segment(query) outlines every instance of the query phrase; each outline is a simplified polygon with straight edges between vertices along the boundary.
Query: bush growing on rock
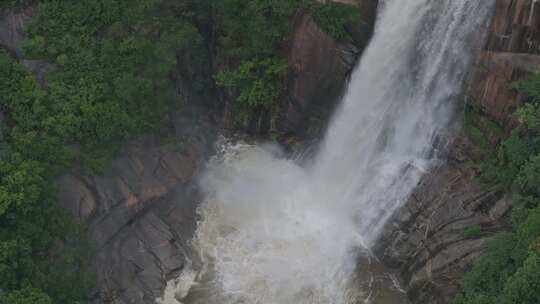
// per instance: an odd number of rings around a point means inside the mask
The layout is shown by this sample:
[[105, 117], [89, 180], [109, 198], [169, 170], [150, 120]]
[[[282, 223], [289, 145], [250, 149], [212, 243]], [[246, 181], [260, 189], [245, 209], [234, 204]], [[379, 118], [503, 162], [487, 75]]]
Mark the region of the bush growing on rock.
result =
[[474, 226], [467, 227], [463, 232], [464, 237], [469, 238], [473, 238], [478, 237], [481, 233], [481, 227], [478, 225], [472, 225]]

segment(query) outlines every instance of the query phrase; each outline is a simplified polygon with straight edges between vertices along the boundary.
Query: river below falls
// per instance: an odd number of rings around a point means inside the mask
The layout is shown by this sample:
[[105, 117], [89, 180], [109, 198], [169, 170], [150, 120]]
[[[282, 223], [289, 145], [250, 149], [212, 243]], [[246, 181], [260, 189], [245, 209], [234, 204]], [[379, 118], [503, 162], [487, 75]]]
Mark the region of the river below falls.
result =
[[[350, 304], [409, 304], [404, 290], [400, 285], [397, 273], [389, 269], [374, 258], [363, 256], [358, 258], [358, 265], [356, 273], [357, 277], [353, 288], [364, 291], [365, 298], [359, 300], [355, 303]], [[200, 300], [211, 298], [214, 291], [203, 284], [196, 286], [192, 286], [189, 291], [185, 296], [178, 299], [182, 304], [210, 304], [204, 301]], [[304, 296], [309, 298], [309, 295]], [[245, 302], [238, 302], [239, 304]]]

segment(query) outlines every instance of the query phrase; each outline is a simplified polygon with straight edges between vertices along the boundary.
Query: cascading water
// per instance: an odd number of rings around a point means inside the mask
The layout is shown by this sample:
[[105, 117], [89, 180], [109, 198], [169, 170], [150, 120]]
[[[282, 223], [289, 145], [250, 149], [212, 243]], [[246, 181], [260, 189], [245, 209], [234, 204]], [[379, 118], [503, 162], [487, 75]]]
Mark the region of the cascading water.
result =
[[200, 207], [201, 220], [193, 243], [195, 255], [180, 277], [170, 282], [161, 303], [206, 304], [304, 304], [405, 303], [398, 288], [370, 256], [369, 249], [377, 239], [385, 222], [408, 197], [422, 175], [437, 159], [437, 151], [451, 122], [472, 56], [473, 47], [481, 40], [478, 29], [484, 27], [492, 8], [494, 0], [385, 0], [380, 3], [378, 20], [374, 36], [351, 80], [341, 108], [336, 114], [319, 152], [307, 167], [280, 156], [275, 147], [238, 144], [222, 144], [223, 151], [211, 163], [200, 183], [207, 199]]

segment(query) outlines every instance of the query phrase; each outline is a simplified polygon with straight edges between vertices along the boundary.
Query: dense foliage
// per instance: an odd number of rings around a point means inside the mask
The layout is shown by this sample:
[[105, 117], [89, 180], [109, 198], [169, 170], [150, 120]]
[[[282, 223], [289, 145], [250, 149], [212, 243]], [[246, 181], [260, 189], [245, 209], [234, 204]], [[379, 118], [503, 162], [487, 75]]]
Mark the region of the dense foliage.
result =
[[174, 87], [170, 85], [169, 75], [177, 63], [176, 52], [199, 43], [197, 30], [188, 22], [182, 22], [187, 5], [183, 2], [169, 2], [150, 0], [97, 0], [93, 1], [55, 1], [42, 4], [39, 15], [27, 30], [29, 38], [24, 47], [26, 55], [31, 58], [45, 59], [55, 63], [58, 68], [50, 73], [47, 79], [49, 91], [48, 100], [51, 110], [46, 112], [48, 126], [51, 132], [65, 140], [78, 142], [87, 148], [93, 149], [103, 145], [115, 143], [133, 133], [157, 127], [164, 115], [166, 102], [174, 99]]
[[[84, 240], [82, 227], [73, 223], [58, 205], [53, 180], [76, 161], [91, 169], [100, 169], [105, 161], [124, 140], [138, 133], [160, 129], [168, 108], [177, 106], [181, 102], [172, 80], [174, 71], [190, 72], [196, 67], [210, 65], [213, 59], [222, 72], [214, 76], [217, 83], [236, 92], [238, 105], [247, 109], [270, 106], [283, 92], [287, 65], [282, 53], [283, 44], [290, 35], [292, 17], [302, 10], [312, 15], [322, 28], [337, 39], [347, 39], [345, 25], [358, 17], [357, 11], [340, 4], [321, 4], [313, 0], [62, 0], [0, 0], [0, 7], [39, 3], [36, 16], [27, 28], [27, 39], [23, 46], [25, 58], [47, 62], [45, 77], [36, 77], [7, 51], [0, 51], [0, 304], [18, 304], [83, 303], [92, 285], [92, 275], [87, 262], [92, 253], [91, 246]], [[194, 88], [205, 90], [209, 80], [194, 73], [189, 78]]]
[[[60, 138], [49, 133], [46, 120], [48, 109], [48, 92], [41, 88], [21, 66], [4, 51], [0, 51], [0, 104], [2, 111], [9, 113], [9, 121], [12, 125], [10, 129], [3, 130], [3, 140], [0, 149], [0, 278], [0, 291], [0, 303], [48, 303], [53, 300], [70, 302], [78, 299], [88, 286], [88, 277], [84, 260], [87, 252], [71, 249], [56, 253], [55, 247], [61, 248], [66, 242], [71, 242], [74, 248], [82, 248], [83, 242], [77, 240], [78, 229], [57, 206], [54, 191], [49, 181], [67, 164], [72, 153], [63, 144]], [[71, 283], [75, 289], [66, 289]]]
[[25, 57], [51, 62], [44, 85], [39, 85], [29, 72], [6, 51], [0, 50], [0, 111], [5, 114], [2, 145], [0, 151], [0, 303], [74, 303], [83, 299], [91, 285], [91, 273], [87, 271], [86, 258], [90, 253], [77, 225], [73, 224], [57, 205], [52, 180], [76, 159], [81, 160], [90, 166], [104, 163], [100, 160], [125, 139], [134, 134], [157, 128], [164, 115], [167, 104], [175, 102], [174, 89], [169, 77], [177, 62], [177, 54], [188, 48], [192, 51], [202, 43], [197, 31], [191, 23], [187, 1], [174, 2], [147, 0], [94, 0], [90, 1], [43, 1], [39, 7], [39, 12], [27, 29], [28, 38], [24, 46]]
[[[482, 178], [484, 182], [500, 184], [513, 193], [514, 206], [512, 213], [512, 223], [514, 228], [512, 232], [500, 235], [490, 245], [486, 254], [474, 266], [471, 272], [465, 277], [462, 289], [454, 301], [455, 304], [489, 304], [493, 303], [510, 304], [531, 304], [540, 303], [540, 115], [540, 73], [529, 80], [518, 83], [515, 87], [530, 98], [517, 110], [515, 115], [520, 123], [507, 139], [503, 140], [495, 151], [490, 150], [487, 143], [480, 141], [487, 159], [481, 166]], [[480, 135], [478, 129], [473, 129], [472, 135], [478, 139]]]

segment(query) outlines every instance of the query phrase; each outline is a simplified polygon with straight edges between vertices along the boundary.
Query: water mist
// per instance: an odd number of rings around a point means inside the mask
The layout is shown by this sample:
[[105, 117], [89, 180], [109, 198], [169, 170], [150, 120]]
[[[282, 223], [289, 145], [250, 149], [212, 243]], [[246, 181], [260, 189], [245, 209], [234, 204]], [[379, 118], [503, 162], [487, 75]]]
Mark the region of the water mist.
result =
[[199, 210], [201, 218], [193, 243], [195, 255], [180, 277], [170, 282], [161, 303], [206, 304], [304, 304], [405, 303], [397, 285], [387, 283], [386, 298], [374, 295], [373, 282], [381, 273], [372, 266], [369, 249], [377, 239], [386, 221], [407, 199], [423, 174], [438, 160], [438, 150], [455, 115], [455, 109], [476, 46], [480, 40], [478, 29], [485, 26], [493, 5], [493, 0], [384, 0], [379, 5], [379, 14], [373, 38], [352, 76], [340, 108], [334, 116], [319, 152], [306, 167], [282, 156], [278, 149], [269, 145], [250, 145], [224, 141], [219, 145], [222, 150], [210, 163], [201, 181], [201, 188], [206, 197]]

